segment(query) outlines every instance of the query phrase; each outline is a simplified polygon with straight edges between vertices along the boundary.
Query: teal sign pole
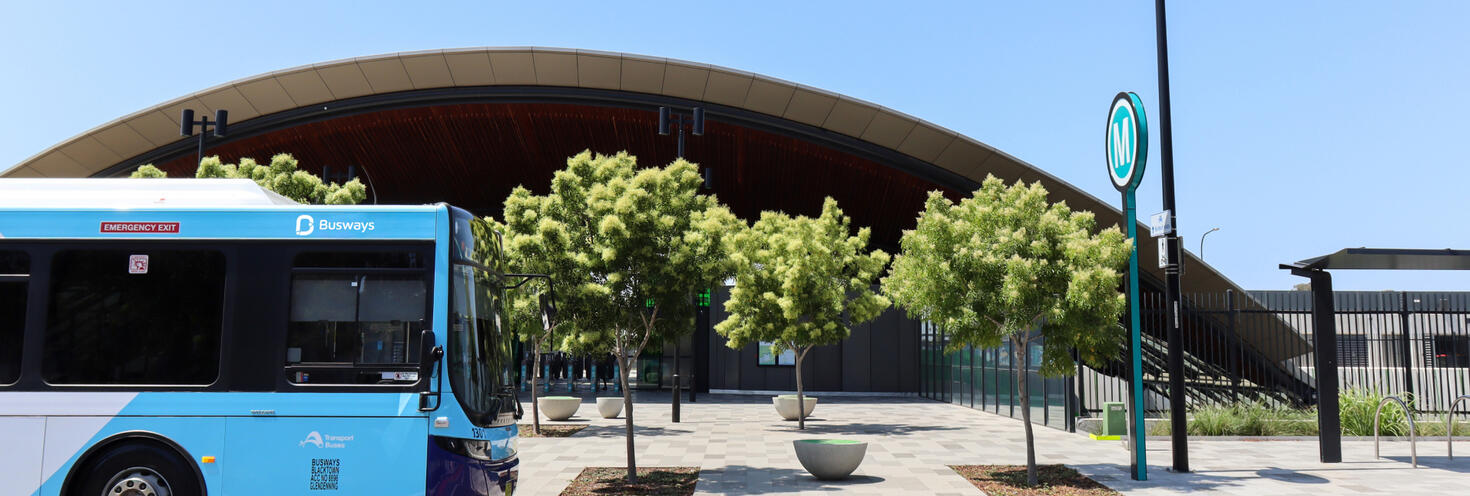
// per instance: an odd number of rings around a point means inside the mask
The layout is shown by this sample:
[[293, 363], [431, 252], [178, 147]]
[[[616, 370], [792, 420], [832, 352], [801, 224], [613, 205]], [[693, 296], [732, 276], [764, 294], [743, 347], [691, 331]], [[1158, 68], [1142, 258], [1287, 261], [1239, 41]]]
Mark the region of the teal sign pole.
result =
[[1112, 184], [1123, 194], [1123, 222], [1126, 226], [1126, 232], [1133, 244], [1129, 261], [1128, 290], [1131, 358], [1129, 390], [1129, 426], [1130, 472], [1134, 480], [1147, 480], [1144, 413], [1145, 403], [1142, 379], [1142, 342], [1140, 321], [1138, 241], [1135, 192], [1144, 173], [1147, 155], [1147, 125], [1141, 100], [1133, 92], [1121, 92], [1114, 99], [1109, 113], [1106, 136], [1107, 167]]

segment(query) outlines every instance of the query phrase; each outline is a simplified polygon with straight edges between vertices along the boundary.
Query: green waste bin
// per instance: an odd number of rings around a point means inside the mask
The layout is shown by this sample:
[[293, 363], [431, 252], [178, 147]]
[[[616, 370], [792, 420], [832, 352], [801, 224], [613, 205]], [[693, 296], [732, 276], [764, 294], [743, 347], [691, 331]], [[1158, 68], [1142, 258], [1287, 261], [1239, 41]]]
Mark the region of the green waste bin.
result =
[[1127, 435], [1127, 413], [1124, 403], [1120, 402], [1108, 402], [1103, 404], [1103, 422], [1101, 435], [1106, 436], [1123, 436]]

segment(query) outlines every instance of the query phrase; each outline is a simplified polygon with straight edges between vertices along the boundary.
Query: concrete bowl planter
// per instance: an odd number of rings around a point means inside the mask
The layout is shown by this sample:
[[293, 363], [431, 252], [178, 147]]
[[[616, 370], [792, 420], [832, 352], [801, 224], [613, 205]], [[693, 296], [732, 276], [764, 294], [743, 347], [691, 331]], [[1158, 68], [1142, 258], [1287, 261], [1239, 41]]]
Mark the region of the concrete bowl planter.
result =
[[623, 398], [619, 397], [599, 397], [596, 402], [599, 414], [606, 419], [610, 419], [618, 417], [623, 407]]
[[[797, 395], [780, 395], [773, 397], [773, 403], [778, 413], [786, 420], [798, 420], [797, 405]], [[817, 402], [817, 398], [810, 396], [804, 396], [804, 416], [810, 418]]]
[[581, 398], [563, 396], [538, 397], [538, 406], [541, 414], [545, 416], [548, 420], [557, 421], [566, 420], [574, 415], [577, 411], [581, 403]]
[[867, 443], [859, 441], [831, 439], [806, 439], [793, 441], [798, 460], [805, 469], [816, 478], [822, 480], [838, 480], [847, 478], [861, 463], [865, 455]]

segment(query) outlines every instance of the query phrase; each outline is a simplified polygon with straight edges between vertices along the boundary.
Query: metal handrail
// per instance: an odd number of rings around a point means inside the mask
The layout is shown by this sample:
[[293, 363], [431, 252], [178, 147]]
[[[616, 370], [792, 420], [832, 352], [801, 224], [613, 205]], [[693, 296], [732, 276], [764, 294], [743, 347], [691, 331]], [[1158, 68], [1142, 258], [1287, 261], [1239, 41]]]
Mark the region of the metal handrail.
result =
[[1448, 410], [1446, 424], [1446, 430], [1447, 446], [1450, 460], [1453, 460], [1453, 430], [1455, 410], [1462, 401], [1470, 400], [1470, 395], [1462, 395], [1457, 397]]
[[1394, 396], [1390, 396], [1381, 400], [1375, 411], [1374, 420], [1374, 449], [1375, 459], [1380, 458], [1379, 451], [1379, 424], [1382, 407], [1390, 401], [1396, 402], [1404, 412], [1409, 425], [1409, 431], [1411, 446], [1411, 460], [1413, 467], [1417, 468], [1416, 433], [1414, 419], [1414, 414], [1400, 398]]

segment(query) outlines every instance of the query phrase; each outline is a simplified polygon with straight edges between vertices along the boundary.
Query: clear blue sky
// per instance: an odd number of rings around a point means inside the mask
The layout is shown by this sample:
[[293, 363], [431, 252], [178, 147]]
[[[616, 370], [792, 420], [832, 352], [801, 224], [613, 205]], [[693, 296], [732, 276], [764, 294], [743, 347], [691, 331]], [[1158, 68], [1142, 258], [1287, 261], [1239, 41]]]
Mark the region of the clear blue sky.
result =
[[[926, 119], [1002, 149], [1110, 202], [1118, 197], [1104, 176], [1103, 137], [1107, 103], [1120, 89], [1139, 92], [1154, 123], [1157, 115], [1153, 1], [1075, 2], [721, 2], [478, 2], [466, 5], [390, 2], [139, 2], [6, 2], [0, 9], [0, 38], [6, 70], [0, 81], [0, 168], [7, 168], [45, 148], [122, 115], [216, 84], [288, 67], [376, 53], [469, 46], [551, 46], [628, 52], [705, 62], [768, 75], [861, 98]], [[1190, 250], [1197, 250], [1201, 232], [1219, 226], [1205, 246], [1208, 262], [1248, 289], [1285, 289], [1304, 280], [1286, 275], [1276, 265], [1349, 247], [1469, 248], [1470, 180], [1470, 2], [1175, 2], [1168, 11], [1179, 227]], [[1341, 272], [1335, 276], [1338, 289], [1470, 289], [1470, 272]], [[1157, 146], [1140, 197], [1142, 218], [1161, 209]]]

